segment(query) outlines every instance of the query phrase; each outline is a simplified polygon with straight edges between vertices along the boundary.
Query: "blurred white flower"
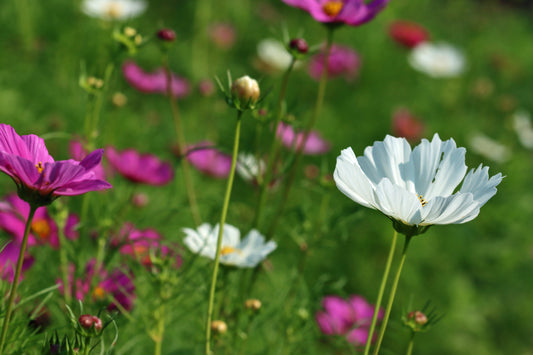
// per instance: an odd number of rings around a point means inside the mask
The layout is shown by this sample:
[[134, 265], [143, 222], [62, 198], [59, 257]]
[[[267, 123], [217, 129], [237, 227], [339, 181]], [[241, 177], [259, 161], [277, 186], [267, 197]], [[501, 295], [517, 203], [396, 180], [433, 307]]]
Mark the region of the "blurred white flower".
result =
[[[265, 239], [257, 230], [253, 229], [248, 233], [244, 239], [240, 240], [240, 231], [235, 227], [225, 223], [222, 238], [220, 261], [222, 264], [231, 265], [239, 267], [256, 267], [270, 253], [276, 249], [277, 245], [273, 240], [265, 243]], [[184, 228], [183, 231], [186, 235], [184, 242], [192, 252], [214, 259], [216, 254], [217, 241], [219, 230], [219, 223], [214, 227], [207, 223], [204, 223], [195, 230], [188, 228]]]
[[260, 41], [257, 46], [257, 53], [259, 61], [259, 65], [263, 70], [270, 71], [285, 71], [289, 66], [293, 57], [291, 55], [279, 40], [268, 38]]
[[[334, 175], [334, 179], [339, 190], [354, 201], [366, 207], [378, 210], [393, 220], [394, 226], [399, 232], [410, 236], [422, 233], [432, 224], [455, 224], [468, 222], [478, 215], [481, 207], [497, 192], [496, 186], [502, 181], [501, 172], [489, 179], [488, 168], [480, 165], [477, 169], [473, 169], [465, 176], [467, 169], [465, 162], [465, 148], [457, 148], [453, 138], [443, 142], [436, 133], [431, 142], [425, 139], [412, 150], [406, 139], [387, 136], [383, 142], [375, 142], [373, 146], [367, 147], [364, 152], [364, 156], [356, 157], [351, 148], [344, 149], [338, 157]], [[456, 191], [461, 182], [461, 188]]]
[[520, 142], [525, 148], [529, 149], [533, 149], [533, 129], [531, 121], [530, 114], [525, 111], [517, 111], [513, 116], [513, 127], [517, 135]]
[[145, 11], [147, 7], [147, 3], [143, 0], [84, 0], [82, 3], [82, 10], [86, 15], [107, 20], [123, 20], [135, 17], [139, 15]]
[[503, 163], [509, 160], [511, 154], [510, 149], [506, 146], [500, 143], [481, 133], [477, 133], [470, 138], [469, 143], [470, 146], [474, 152], [482, 156], [499, 163]]
[[237, 173], [245, 180], [250, 182], [257, 181], [257, 178], [263, 175], [266, 169], [266, 165], [264, 161], [256, 159], [255, 154], [247, 153], [239, 153], [237, 160], [236, 169]]
[[413, 68], [435, 78], [452, 77], [460, 75], [465, 70], [465, 60], [463, 55], [457, 48], [445, 43], [432, 44], [434, 43], [425, 42], [415, 47], [411, 52], [408, 59]]

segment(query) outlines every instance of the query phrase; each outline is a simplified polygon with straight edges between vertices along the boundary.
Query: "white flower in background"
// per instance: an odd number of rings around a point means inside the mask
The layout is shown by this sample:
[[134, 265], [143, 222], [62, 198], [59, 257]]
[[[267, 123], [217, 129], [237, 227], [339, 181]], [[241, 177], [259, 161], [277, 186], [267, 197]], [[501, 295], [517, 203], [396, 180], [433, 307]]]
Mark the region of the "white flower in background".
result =
[[247, 153], [239, 153], [237, 160], [236, 169], [237, 173], [246, 181], [256, 181], [258, 177], [263, 175], [266, 169], [266, 165], [264, 161], [256, 159], [255, 154]]
[[143, 0], [84, 0], [82, 3], [82, 10], [86, 15], [107, 20], [123, 20], [135, 17], [139, 15], [145, 11], [147, 7], [147, 3]]
[[258, 58], [262, 67], [267, 70], [276, 71], [285, 71], [289, 66], [293, 57], [291, 55], [279, 40], [268, 38], [259, 42], [257, 46], [257, 52]]
[[[457, 148], [453, 138], [443, 142], [436, 133], [431, 142], [425, 139], [412, 150], [406, 139], [387, 136], [383, 142], [375, 142], [374, 145], [366, 148], [363, 156], [356, 157], [351, 148], [344, 149], [338, 157], [334, 174], [334, 179], [339, 190], [354, 201], [366, 207], [378, 210], [393, 220], [394, 226], [399, 232], [410, 236], [422, 233], [432, 224], [455, 224], [468, 222], [478, 215], [481, 207], [497, 192], [496, 186], [502, 181], [501, 172], [489, 179], [488, 168], [480, 166], [466, 174], [467, 168], [465, 164], [465, 148]], [[461, 188], [457, 188], [462, 181]]]
[[[253, 229], [248, 233], [244, 239], [240, 240], [240, 231], [235, 227], [231, 225], [225, 224], [222, 237], [220, 260], [221, 264], [231, 265], [239, 267], [256, 267], [270, 253], [276, 249], [277, 245], [273, 240], [265, 243], [265, 239], [257, 230]], [[219, 230], [219, 223], [214, 227], [207, 223], [204, 223], [195, 230], [188, 228], [184, 228], [183, 231], [186, 235], [184, 242], [192, 252], [214, 259], [216, 254], [217, 241]]]
[[445, 43], [441, 43], [435, 44], [426, 42], [415, 47], [411, 52], [408, 59], [413, 68], [435, 78], [452, 77], [460, 75], [465, 70], [465, 60], [463, 55], [457, 48]]
[[509, 160], [511, 153], [508, 147], [480, 133], [477, 133], [470, 138], [469, 143], [470, 146], [474, 152], [482, 156], [499, 163], [503, 163]]
[[529, 149], [533, 149], [533, 129], [529, 112], [523, 111], [517, 111], [513, 116], [513, 127], [517, 135], [520, 142], [525, 148]]

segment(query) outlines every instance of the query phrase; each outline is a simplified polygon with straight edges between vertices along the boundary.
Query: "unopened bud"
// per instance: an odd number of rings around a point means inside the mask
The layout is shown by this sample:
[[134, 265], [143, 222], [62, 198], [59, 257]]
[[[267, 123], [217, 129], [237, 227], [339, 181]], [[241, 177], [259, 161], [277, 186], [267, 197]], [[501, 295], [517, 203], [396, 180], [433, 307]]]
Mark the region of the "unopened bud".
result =
[[130, 27], [125, 27], [124, 30], [124, 34], [129, 37], [132, 37], [136, 35], [137, 33], [137, 32], [134, 28]]
[[225, 334], [227, 331], [227, 325], [224, 321], [220, 320], [215, 320], [211, 322], [211, 329], [215, 332], [219, 334]]
[[139, 46], [140, 45], [142, 44], [143, 40], [142, 36], [139, 34], [134, 37], [134, 43]]
[[127, 98], [123, 93], [117, 92], [112, 96], [112, 101], [113, 105], [117, 107], [121, 107], [125, 106], [127, 102]]
[[171, 29], [165, 28], [166, 29], [162, 29], [157, 32], [157, 37], [160, 39], [164, 41], [171, 42], [175, 41], [176, 37], [176, 36], [175, 32]]
[[102, 79], [96, 78], [92, 76], [87, 78], [87, 84], [92, 87], [99, 89], [103, 87], [103, 83], [104, 84]]
[[256, 299], [249, 299], [245, 301], [245, 308], [248, 309], [255, 311], [257, 311], [261, 308], [262, 304], [260, 300]]
[[425, 314], [420, 311], [411, 311], [408, 315], [408, 319], [410, 320], [414, 320], [414, 321], [418, 326], [422, 326], [425, 325], [428, 321], [428, 320]]
[[308, 51], [308, 45], [306, 41], [304, 39], [300, 38], [295, 38], [290, 41], [289, 44], [290, 49], [295, 51], [301, 54], [306, 54]]
[[257, 81], [253, 79], [248, 76], [244, 76], [237, 79], [232, 83], [231, 90], [231, 94], [242, 103], [244, 104], [248, 103], [252, 105], [259, 99], [260, 95], [260, 89]]
[[78, 320], [81, 327], [85, 328], [86, 329], [90, 329], [94, 326], [95, 331], [99, 331], [101, 330], [103, 326], [102, 322], [98, 317], [86, 314], [87, 315], [81, 315]]

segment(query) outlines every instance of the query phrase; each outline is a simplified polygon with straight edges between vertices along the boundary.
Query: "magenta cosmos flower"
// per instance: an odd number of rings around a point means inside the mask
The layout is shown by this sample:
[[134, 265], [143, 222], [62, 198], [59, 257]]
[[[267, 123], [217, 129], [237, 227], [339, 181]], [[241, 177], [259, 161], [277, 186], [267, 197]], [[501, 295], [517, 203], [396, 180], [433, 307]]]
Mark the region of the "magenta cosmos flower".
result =
[[[75, 160], [82, 161], [87, 155], [87, 151], [83, 148], [83, 144], [80, 141], [74, 140], [69, 143], [69, 152], [71, 157]], [[106, 179], [104, 168], [101, 162], [92, 169], [96, 178], [102, 180]]]
[[392, 132], [394, 136], [406, 138], [409, 142], [419, 141], [422, 137], [425, 127], [424, 123], [414, 116], [408, 109], [404, 108], [399, 108], [394, 111], [392, 118]]
[[[367, 340], [370, 326], [374, 311], [374, 307], [367, 302], [362, 296], [354, 295], [347, 300], [337, 296], [326, 296], [322, 301], [323, 311], [318, 311], [315, 316], [318, 325], [323, 334], [345, 336], [348, 341], [356, 346], [364, 346]], [[378, 320], [383, 319], [383, 311], [381, 308], [378, 314]]]
[[330, 150], [330, 144], [326, 140], [325, 141], [317, 131], [311, 131], [302, 147], [302, 143], [304, 138], [304, 132], [296, 132], [291, 125], [280, 122], [276, 134], [277, 137], [286, 148], [293, 150], [302, 149], [303, 154], [316, 155], [325, 153]]
[[[359, 55], [354, 50], [349, 47], [334, 44], [331, 48], [328, 59], [328, 78], [342, 77], [347, 81], [351, 81], [355, 79], [361, 66], [361, 61]], [[315, 55], [310, 59], [308, 72], [312, 78], [318, 81], [320, 80], [324, 68], [325, 48], [323, 48], [319, 53]]]
[[113, 147], [106, 148], [106, 156], [111, 166], [127, 179], [136, 183], [142, 183], [152, 185], [163, 185], [169, 182], [173, 179], [174, 175], [173, 169], [170, 163], [163, 162], [155, 156], [151, 154], [142, 154], [133, 149], [127, 149], [119, 152]]
[[389, 0], [374, 0], [367, 3], [363, 0], [281, 0], [287, 4], [296, 7], [308, 12], [316, 21], [329, 24], [346, 24], [350, 26], [359, 26], [373, 19], [387, 4]]
[[105, 181], [97, 179], [93, 170], [101, 161], [103, 150], [99, 149], [94, 151], [81, 161], [70, 160], [56, 161], [49, 155], [43, 139], [35, 135], [29, 135], [19, 136], [11, 126], [4, 124], [0, 124], [0, 170], [10, 176], [17, 185], [18, 195], [25, 201], [36, 206], [43, 206], [49, 204], [58, 197], [64, 195], [79, 195], [90, 191], [106, 189], [112, 186]]
[[[139, 91], [146, 93], [154, 93], [167, 94], [167, 80], [165, 72], [162, 68], [150, 73], [146, 72], [134, 62], [130, 61], [126, 61], [122, 67], [124, 77], [129, 84]], [[172, 73], [171, 84], [172, 95], [176, 98], [186, 97], [190, 91], [190, 85], [187, 80]]]
[[430, 37], [429, 32], [425, 28], [418, 24], [413, 22], [405, 21], [401, 21], [399, 20], [392, 23], [389, 27], [389, 34], [392, 39], [396, 42], [408, 48], [413, 48], [420, 44], [420, 43], [428, 41]]
[[186, 158], [193, 166], [201, 172], [210, 176], [218, 178], [225, 178], [229, 175], [231, 168], [231, 156], [216, 149], [213, 143], [208, 141], [204, 141], [189, 146], [187, 150]]

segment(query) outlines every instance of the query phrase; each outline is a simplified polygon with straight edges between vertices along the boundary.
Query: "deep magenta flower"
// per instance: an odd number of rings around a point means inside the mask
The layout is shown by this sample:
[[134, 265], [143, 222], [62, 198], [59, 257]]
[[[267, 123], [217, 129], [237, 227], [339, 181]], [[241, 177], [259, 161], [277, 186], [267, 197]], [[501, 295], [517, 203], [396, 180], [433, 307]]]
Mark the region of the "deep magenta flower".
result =
[[[334, 44], [331, 48], [328, 59], [328, 78], [342, 77], [347, 81], [351, 81], [355, 79], [361, 66], [361, 61], [359, 55], [354, 50], [349, 47]], [[312, 78], [318, 81], [320, 80], [324, 68], [325, 48], [324, 48], [317, 54], [316, 54], [310, 59], [308, 72]]]
[[323, 139], [318, 131], [311, 131], [302, 147], [302, 143], [304, 138], [304, 132], [296, 132], [291, 125], [280, 122], [276, 134], [277, 137], [286, 148], [293, 150], [302, 149], [303, 154], [316, 155], [328, 152], [331, 148], [330, 143]]
[[[362, 296], [354, 295], [347, 300], [337, 296], [326, 296], [322, 301], [323, 311], [318, 311], [315, 316], [318, 325], [323, 334], [345, 336], [348, 341], [356, 346], [364, 346], [367, 340], [374, 309]], [[378, 314], [378, 320], [383, 319], [383, 311], [381, 308]]]
[[408, 48], [413, 48], [420, 44], [420, 43], [428, 41], [430, 37], [429, 32], [425, 28], [418, 24], [413, 22], [405, 21], [401, 21], [399, 20], [392, 23], [389, 27], [389, 34], [392, 39], [396, 42]]
[[[0, 277], [5, 280], [7, 279], [11, 283], [14, 281], [15, 269], [20, 253], [21, 245], [21, 240], [13, 239], [6, 245], [0, 253]], [[24, 260], [22, 266], [22, 272], [23, 272], [32, 266], [34, 262], [34, 258], [29, 254], [25, 251]], [[20, 279], [22, 279], [23, 275], [22, 273]]]
[[281, 0], [287, 4], [296, 7], [308, 12], [316, 21], [329, 24], [346, 24], [350, 26], [359, 26], [373, 19], [387, 4], [389, 0], [374, 0], [367, 3], [363, 0]]
[[395, 110], [392, 116], [392, 132], [394, 136], [406, 138], [409, 142], [419, 141], [422, 137], [425, 127], [424, 123], [414, 116], [408, 109], [404, 108], [400, 108]]
[[70, 160], [56, 161], [49, 155], [43, 139], [35, 135], [27, 135], [19, 136], [11, 126], [4, 124], [0, 124], [0, 170], [10, 176], [17, 185], [18, 195], [25, 201], [36, 206], [41, 206], [49, 204], [58, 197], [64, 195], [79, 195], [90, 191], [106, 189], [112, 186], [105, 181], [97, 179], [93, 170], [100, 162], [104, 151], [100, 149], [94, 151], [81, 161]]
[[172, 180], [174, 176], [174, 172], [171, 163], [163, 162], [158, 158], [151, 154], [142, 154], [133, 149], [128, 149], [118, 152], [113, 146], [106, 149], [106, 157], [112, 167], [127, 179], [136, 183], [142, 183], [152, 185], [164, 185]]
[[231, 168], [231, 155], [222, 152], [215, 148], [214, 142], [204, 141], [189, 146], [187, 150], [186, 158], [193, 166], [201, 172], [210, 176], [218, 178], [225, 178], [229, 175]]
[[[69, 144], [69, 153], [71, 157], [75, 160], [80, 161], [84, 159], [87, 155], [87, 151], [83, 148], [83, 144], [77, 140], [72, 140]], [[101, 162], [92, 169], [96, 178], [102, 180], [106, 179], [104, 168]]]
[[[136, 89], [145, 93], [152, 93], [167, 94], [167, 79], [164, 69], [160, 68], [153, 72], [149, 73], [145, 71], [133, 61], [125, 61], [122, 67], [123, 75], [127, 82]], [[190, 92], [190, 84], [186, 79], [173, 74], [172, 73], [171, 84], [171, 90], [174, 97], [179, 98], [187, 96]]]

